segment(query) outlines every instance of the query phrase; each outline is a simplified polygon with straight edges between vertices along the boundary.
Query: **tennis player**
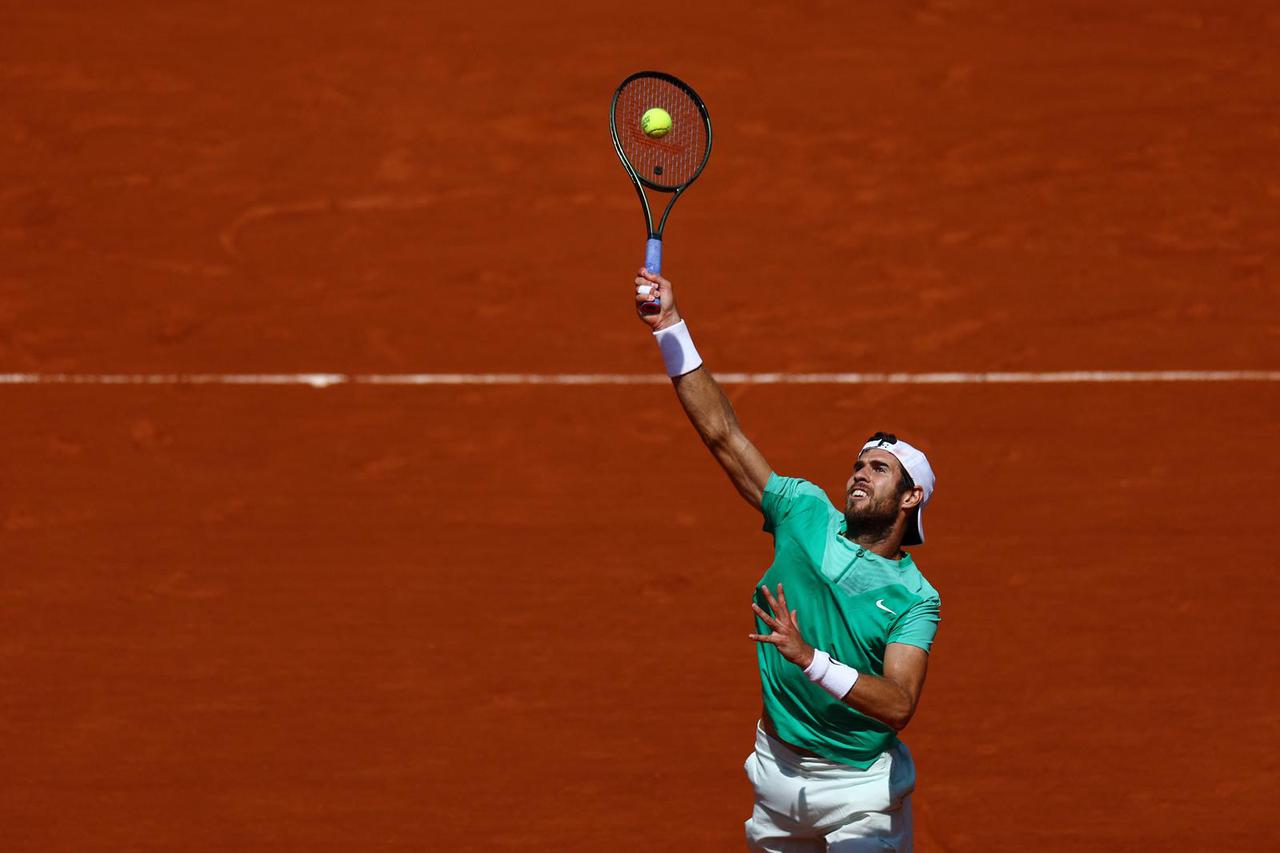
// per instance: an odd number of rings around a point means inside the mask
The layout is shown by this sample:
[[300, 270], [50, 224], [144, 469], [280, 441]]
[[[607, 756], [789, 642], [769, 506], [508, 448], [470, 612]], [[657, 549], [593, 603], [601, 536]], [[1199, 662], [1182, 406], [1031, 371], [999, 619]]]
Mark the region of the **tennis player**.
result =
[[[813, 483], [777, 475], [741, 429], [732, 406], [701, 360], [677, 306], [671, 282], [642, 269], [635, 280], [637, 313], [653, 331], [678, 398], [695, 429], [742, 496], [764, 516], [764, 529], [774, 536], [775, 559], [760, 581], [753, 605], [763, 701], [755, 749], [744, 765], [755, 792], [754, 810], [745, 827], [751, 851], [912, 851], [911, 796], [916, 780], [911, 754], [897, 736], [914, 715], [925, 681], [929, 651], [940, 617], [940, 598], [902, 547], [923, 543], [922, 511], [933, 493], [935, 479], [925, 454], [890, 434], [878, 432], [861, 446], [852, 467], [841, 512]], [[657, 314], [642, 314], [638, 307], [657, 296], [661, 307]]]

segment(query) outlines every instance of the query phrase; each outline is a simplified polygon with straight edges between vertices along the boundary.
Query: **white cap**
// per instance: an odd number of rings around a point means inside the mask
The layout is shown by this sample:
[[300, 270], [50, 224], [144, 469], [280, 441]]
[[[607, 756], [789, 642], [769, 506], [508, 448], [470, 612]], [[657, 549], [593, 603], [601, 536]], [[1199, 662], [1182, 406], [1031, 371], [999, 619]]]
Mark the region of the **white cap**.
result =
[[922, 518], [923, 510], [929, 501], [935, 488], [936, 478], [925, 454], [911, 445], [891, 434], [878, 433], [865, 443], [859, 455], [870, 449], [879, 449], [887, 451], [896, 457], [916, 485], [923, 489], [923, 498], [909, 522], [903, 541], [903, 545], [923, 544], [924, 536]]

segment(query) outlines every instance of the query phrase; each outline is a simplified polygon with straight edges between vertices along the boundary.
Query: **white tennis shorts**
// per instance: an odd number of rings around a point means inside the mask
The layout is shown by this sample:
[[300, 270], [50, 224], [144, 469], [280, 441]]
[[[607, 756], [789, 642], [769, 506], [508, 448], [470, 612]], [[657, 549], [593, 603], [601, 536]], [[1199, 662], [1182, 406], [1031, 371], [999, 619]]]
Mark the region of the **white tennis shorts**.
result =
[[866, 770], [800, 754], [767, 735], [758, 725], [755, 751], [746, 759], [745, 771], [755, 790], [754, 810], [745, 827], [749, 850], [776, 853], [860, 853], [864, 851], [894, 851], [908, 853], [913, 849], [910, 797], [915, 785], [915, 768], [909, 751], [901, 742], [883, 754]]

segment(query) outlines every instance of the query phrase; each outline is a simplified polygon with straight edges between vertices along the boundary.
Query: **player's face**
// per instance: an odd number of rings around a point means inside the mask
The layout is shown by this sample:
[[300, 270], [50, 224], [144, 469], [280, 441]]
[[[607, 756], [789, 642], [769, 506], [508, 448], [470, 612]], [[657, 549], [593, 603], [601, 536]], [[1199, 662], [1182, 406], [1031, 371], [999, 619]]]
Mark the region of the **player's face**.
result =
[[862, 453], [855, 462], [852, 474], [847, 483], [845, 515], [848, 520], [860, 522], [890, 520], [894, 519], [899, 511], [901, 472], [900, 462], [890, 453], [880, 449], [872, 449]]

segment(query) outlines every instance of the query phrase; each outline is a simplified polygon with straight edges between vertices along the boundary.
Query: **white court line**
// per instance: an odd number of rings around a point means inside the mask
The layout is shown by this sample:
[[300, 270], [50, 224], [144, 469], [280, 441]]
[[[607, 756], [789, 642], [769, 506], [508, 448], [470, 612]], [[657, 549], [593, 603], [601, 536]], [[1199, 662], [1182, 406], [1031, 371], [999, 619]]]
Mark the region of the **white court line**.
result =
[[[339, 385], [453, 386], [518, 385], [582, 385], [586, 386], [666, 384], [669, 380], [661, 374], [535, 374], [513, 373], [336, 374], [322, 373], [230, 374], [198, 373], [180, 374], [0, 373], [0, 385], [237, 385], [329, 387]], [[1062, 384], [1280, 382], [1280, 371], [1252, 370], [1214, 371], [1178, 370], [1172, 371], [954, 372], [890, 373], [715, 373], [716, 379], [723, 384], [801, 384], [832, 385], [879, 384]]]

